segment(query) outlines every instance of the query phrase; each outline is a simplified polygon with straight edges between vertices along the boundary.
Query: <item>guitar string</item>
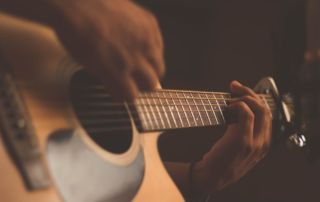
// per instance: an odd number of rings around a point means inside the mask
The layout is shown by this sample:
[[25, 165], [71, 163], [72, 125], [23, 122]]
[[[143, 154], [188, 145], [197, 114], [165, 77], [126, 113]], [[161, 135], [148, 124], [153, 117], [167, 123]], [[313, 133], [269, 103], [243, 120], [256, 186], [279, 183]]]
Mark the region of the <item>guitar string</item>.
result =
[[[163, 100], [161, 99], [176, 100], [180, 99], [183, 100], [187, 100], [191, 99], [196, 100], [204, 100], [220, 101], [218, 100], [225, 101], [236, 101], [242, 99], [240, 98], [204, 98], [200, 98], [194, 97], [196, 98], [188, 97], [167, 97], [149, 96], [144, 96], [146, 97], [141, 96], [137, 98], [138, 100], [141, 99], [150, 99]], [[113, 98], [109, 95], [105, 94], [101, 94], [95, 95], [91, 93], [91, 94], [83, 96], [79, 95], [76, 97], [83, 98]], [[274, 100], [272, 96], [271, 95], [269, 96], [260, 96], [259, 95], [260, 99]], [[117, 103], [116, 101], [115, 103]]]
[[[200, 94], [217, 95], [231, 95], [230, 93], [224, 92], [219, 92], [201, 91], [183, 90], [165, 89], [156, 89], [152, 92], [149, 92], [143, 93], [140, 95], [156, 93], [159, 92], [164, 93], [169, 92], [167, 93], [173, 92], [175, 96], [175, 94], [180, 92], [181, 93], [189, 93]], [[105, 87], [102, 85], [94, 85], [90, 84], [92, 85], [87, 85], [83, 86], [79, 85], [77, 86], [73, 86], [72, 89], [78, 89], [83, 90], [85, 88], [89, 89], [90, 88], [95, 88], [101, 90], [105, 90]], [[257, 94], [260, 95], [271, 95], [269, 94]]]
[[[90, 116], [115, 115], [127, 115], [128, 113], [127, 109], [121, 110], [113, 110], [107, 109], [104, 111], [94, 111], [91, 109], [87, 109], [89, 110], [83, 111], [78, 113], [79, 116], [83, 116], [87, 115], [88, 116], [92, 115]], [[196, 113], [201, 112], [199, 113], [200, 117], [203, 114], [208, 112], [213, 113], [220, 113], [220, 110], [205, 110], [207, 109], [203, 106], [211, 106], [209, 105], [197, 105], [200, 107], [204, 107], [204, 110], [198, 110], [198, 109], [194, 111], [192, 110], [185, 110], [183, 107], [182, 110], [168, 109], [168, 111], [163, 110], [159, 110], [158, 109], [157, 114], [161, 116], [166, 113], [169, 114], [173, 114], [189, 112], [191, 113], [198, 112]], [[130, 110], [131, 115], [137, 115], [142, 114], [140, 115], [154, 113], [148, 105], [144, 105], [142, 106], [147, 106], [150, 108], [144, 108], [148, 110], [144, 110], [142, 109], [136, 110]], [[275, 105], [273, 104], [269, 104], [270, 111], [275, 111], [276, 109]], [[229, 105], [220, 105], [225, 111], [225, 108]], [[174, 105], [157, 105], [160, 106], [176, 106]], [[192, 118], [190, 117], [185, 117], [188, 118]], [[187, 104], [184, 106], [188, 106]], [[153, 119], [153, 120], [157, 121], [154, 119]]]
[[[94, 114], [115, 115], [119, 115], [126, 114], [128, 113], [126, 109], [124, 110], [111, 110], [105, 109], [105, 111], [99, 109], [99, 111], [95, 111], [91, 109], [87, 109], [89, 110], [79, 113], [82, 114]], [[160, 110], [155, 113], [169, 113], [174, 112], [172, 113], [179, 112], [196, 112], [194, 113], [203, 112], [211, 112], [220, 113], [220, 110], [169, 110], [168, 108], [168, 111]], [[153, 113], [153, 112], [150, 107], [150, 110], [141, 110], [143, 109], [131, 111], [132, 114], [149, 113]], [[270, 107], [270, 110], [276, 110], [276, 107]], [[226, 106], [225, 106], [224, 109], [228, 107]], [[163, 105], [159, 105], [157, 106], [161, 106]]]
[[[178, 96], [174, 97], [159, 97], [162, 95], [158, 95], [155, 97], [147, 94], [143, 94], [138, 98], [143, 99], [156, 99], [156, 102], [163, 99], [168, 100], [186, 100], [187, 104], [182, 104], [178, 106], [197, 106], [201, 107], [210, 106], [216, 106], [227, 107], [228, 105], [219, 104], [219, 100], [226, 101], [235, 101], [240, 99], [234, 98], [224, 98], [226, 97], [218, 98], [212, 98], [192, 97], [188, 97], [189, 95], [181, 97]], [[141, 120], [140, 117], [131, 117], [131, 119], [106, 119], [98, 121], [97, 120], [89, 121], [87, 120], [81, 122], [87, 124], [103, 123], [107, 122], [128, 123], [129, 126], [113, 127], [106, 129], [105, 127], [102, 131], [101, 129], [87, 130], [89, 132], [95, 132], [99, 130], [102, 132], [125, 130], [126, 131], [132, 129], [131, 124], [131, 120], [135, 121], [135, 124], [144, 122], [147, 128], [141, 128], [148, 131], [152, 130], [157, 131], [163, 130], [167, 128], [166, 124], [161, 124], [164, 126], [161, 128], [157, 128], [150, 126], [155, 122], [159, 122], [161, 120], [157, 118], [153, 118], [146, 120]], [[162, 104], [161, 100], [160, 103], [150, 104], [140, 104], [136, 102], [132, 103], [125, 103], [129, 106], [146, 106], [150, 108], [150, 110], [140, 110], [140, 112], [130, 110], [131, 115], [138, 115], [154, 113], [150, 107], [153, 106], [176, 106], [176, 104]], [[182, 118], [193, 120], [189, 126], [181, 124], [182, 128], [192, 127], [197, 127], [215, 125], [219, 125], [219, 123], [211, 124], [202, 122], [202, 124], [198, 124], [196, 119], [192, 116], [185, 116]], [[259, 94], [258, 96], [262, 99], [266, 100], [271, 111], [275, 110], [275, 104], [272, 95], [268, 94]], [[91, 94], [88, 96], [83, 96], [86, 98], [90, 97], [99, 98], [111, 98], [111, 96], [107, 94], [102, 93], [96, 94]], [[172, 113], [189, 112], [193, 113], [194, 111], [191, 110], [187, 111], [182, 108], [182, 111], [173, 110], [165, 111], [158, 111], [158, 115], [163, 116], [160, 114], [168, 113]], [[205, 93], [214, 94], [207, 92], [192, 91], [170, 90], [157, 90], [156, 92], [182, 92], [193, 92], [201, 94]], [[188, 103], [188, 100], [208, 100], [210, 104], [196, 104], [192, 105]], [[100, 103], [100, 105], [108, 106], [124, 106], [124, 102], [114, 102], [110, 103]], [[214, 113], [221, 112], [218, 110], [201, 110], [201, 112], [206, 113]], [[122, 115], [128, 114], [128, 110], [120, 111]], [[231, 95], [228, 93], [214, 93], [216, 97], [217, 94], [224, 95]], [[179, 125], [170, 129], [181, 128]], [[218, 104], [211, 104], [210, 101], [214, 101]], [[136, 127], [144, 127], [141, 125], [136, 125]], [[178, 118], [173, 116], [172, 120]], [[92, 103], [95, 105], [99, 105], [96, 103]], [[171, 117], [167, 120], [171, 121]], [[101, 86], [102, 90], [105, 87]], [[199, 113], [200, 117], [202, 114]]]
[[[85, 120], [80, 122], [84, 123], [88, 123], [90, 122], [92, 124], [96, 123], [117, 122], [129, 122], [132, 118], [132, 120], [137, 121], [143, 121], [138, 117], [131, 117], [131, 119], [119, 118], [115, 119], [116, 118], [110, 119], [106, 118], [99, 121], [100, 120], [95, 120], [89, 121], [90, 118], [93, 119], [97, 118], [95, 117], [89, 117], [85, 119], [83, 119]], [[144, 120], [144, 122], [148, 122], [153, 123], [153, 121], [160, 121], [160, 119], [156, 119], [152, 118], [147, 120]], [[185, 119], [194, 120], [193, 116], [186, 116], [184, 114], [182, 118]], [[214, 111], [206, 111], [208, 112], [215, 113], [219, 112], [220, 114], [220, 111], [216, 110]], [[126, 110], [125, 112], [120, 114], [121, 115], [127, 115], [129, 114]], [[80, 117], [85, 116], [81, 113], [79, 113], [78, 116]], [[136, 112], [135, 115], [138, 115], [142, 113]], [[148, 112], [142, 112], [145, 113], [153, 113], [150, 111]], [[271, 111], [277, 110], [275, 109], [271, 109]], [[169, 118], [169, 120], [173, 120], [173, 118]], [[107, 115], [114, 115], [111, 113]], [[176, 117], [175, 117], [176, 119], [178, 118]], [[180, 111], [183, 112], [185, 111]], [[204, 110], [203, 112], [205, 112]], [[130, 114], [132, 114], [131, 112]]]
[[[219, 103], [217, 104], [215, 103], [193, 104], [186, 103], [189, 101], [183, 101], [185, 102], [181, 104], [177, 104], [171, 103], [173, 104], [162, 103], [161, 101], [157, 103], [152, 103], [148, 104], [140, 103], [140, 99], [136, 102], [129, 102], [131, 103], [125, 102], [111, 102], [100, 100], [102, 101], [96, 101], [94, 100], [90, 102], [90, 100], [82, 99], [82, 100], [87, 102], [83, 103], [85, 102], [78, 102], [82, 104], [88, 104], [86, 105], [93, 104], [108, 106], [122, 106], [125, 104], [129, 105], [130, 106], [157, 106], [161, 105], [168, 106], [180, 106], [184, 105], [193, 106], [224, 106], [225, 104]], [[272, 100], [266, 100], [269, 106], [270, 105], [274, 105], [276, 103]], [[237, 99], [235, 99], [231, 101], [241, 101], [241, 99], [235, 100]], [[226, 101], [228, 101], [227, 99]]]
[[[105, 128], [104, 127], [103, 132], [107, 132], [126, 131], [131, 131], [132, 127], [131, 120], [135, 121], [135, 127], [144, 131], [144, 132], [153, 131], [158, 131], [170, 129], [189, 128], [199, 127], [212, 126], [217, 125], [221, 125], [221, 122], [215, 122], [215, 124], [204, 124], [206, 125], [196, 124], [198, 123], [193, 121], [191, 125], [187, 125], [179, 124], [182, 126], [177, 125], [176, 127], [167, 128], [169, 127], [163, 126], [162, 128], [158, 128], [147, 126], [147, 128], [143, 128], [142, 124], [142, 120], [138, 117], [132, 117], [129, 119], [109, 119], [109, 121], [115, 121], [124, 122], [128, 123], [128, 126], [111, 127]], [[156, 121], [161, 121], [157, 119], [147, 119], [149, 120], [145, 121], [146, 124], [153, 123]], [[94, 129], [95, 131], [92, 129], [86, 129], [87, 132], [90, 133], [96, 132], [98, 129]], [[188, 119], [193, 120], [193, 117], [189, 116], [185, 116], [184, 119]], [[276, 108], [271, 108], [271, 111], [276, 110]], [[127, 110], [125, 114], [128, 114]], [[211, 111], [207, 111], [212, 113], [214, 113]], [[219, 111], [215, 111], [213, 112], [217, 112]], [[93, 121], [91, 121], [92, 125]], [[87, 123], [82, 122], [85, 124]]]
[[[100, 118], [90, 117], [84, 118], [83, 115], [78, 115], [84, 120], [80, 122], [87, 123], [92, 123], [90, 124], [99, 123], [105, 123], [110, 122], [108, 123], [121, 122], [126, 122], [132, 119], [132, 120], [137, 121], [141, 121], [145, 122], [152, 121], [160, 121], [160, 119], [155, 119], [153, 118], [145, 120], [142, 120], [138, 117], [131, 117], [131, 119], [121, 118], [104, 118]], [[193, 116], [187, 116], [183, 115], [182, 119], [185, 119], [194, 120]], [[171, 121], [171, 120], [175, 119], [177, 120], [179, 118], [175, 117], [173, 118], [168, 118], [167, 120]], [[122, 114], [124, 115], [128, 115], [128, 113], [126, 114]], [[206, 118], [207, 120], [209, 119], [207, 118]], [[90, 120], [91, 118], [91, 122]]]
[[[141, 103], [140, 104], [141, 100], [137, 100], [136, 102], [109, 102], [111, 101], [107, 102], [102, 100], [100, 101], [91, 100], [84, 98], [76, 97], [76, 99], [81, 99], [87, 103], [81, 102], [81, 104], [86, 105], [91, 105], [110, 106], [122, 106], [126, 104], [129, 106], [157, 106], [161, 105], [166, 106], [209, 106], [224, 106], [226, 105], [218, 102], [214, 103], [197, 104], [199, 103], [193, 104], [189, 104], [189, 101], [190, 103], [192, 99], [190, 99], [190, 101], [186, 100], [187, 99], [180, 100], [184, 102], [181, 104], [173, 104], [175, 103], [169, 104], [165, 103], [165, 104], [160, 101], [157, 103], [149, 103], [147, 104]], [[268, 106], [276, 104], [274, 100], [268, 99], [270, 100], [266, 100], [268, 104]], [[228, 103], [232, 102], [241, 101], [241, 99], [224, 99], [224, 101], [231, 101]], [[166, 98], [165, 98], [163, 99], [170, 100]], [[173, 100], [177, 100], [175, 99], [170, 99]]]

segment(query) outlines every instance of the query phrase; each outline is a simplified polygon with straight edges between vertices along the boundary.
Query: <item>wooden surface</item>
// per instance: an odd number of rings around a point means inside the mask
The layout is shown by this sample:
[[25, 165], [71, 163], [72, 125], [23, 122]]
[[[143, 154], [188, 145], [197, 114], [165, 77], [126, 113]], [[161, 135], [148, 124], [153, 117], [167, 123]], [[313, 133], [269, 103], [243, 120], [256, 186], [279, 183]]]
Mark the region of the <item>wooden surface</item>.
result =
[[[58, 42], [53, 32], [45, 27], [20, 21], [0, 14], [0, 32], [1, 50], [3, 50], [4, 56], [12, 66], [19, 89], [26, 104], [32, 120], [43, 156], [44, 160], [48, 136], [53, 132], [61, 129], [74, 128], [79, 126], [67, 98], [67, 85], [68, 77], [57, 69], [59, 63], [65, 55], [64, 50]], [[141, 138], [137, 144], [143, 146], [146, 163], [146, 172], [142, 186], [134, 201], [183, 201], [182, 197], [164, 168], [158, 154], [157, 147], [157, 141], [159, 134], [155, 133], [151, 133]], [[18, 173], [6, 152], [4, 148], [2, 139], [0, 139], [0, 157], [1, 161], [0, 166], [0, 191], [1, 201], [8, 202], [60, 202], [62, 201], [53, 185], [45, 190], [40, 190], [33, 192], [27, 192], [24, 187]], [[135, 155], [135, 151], [123, 155], [116, 159], [114, 155], [102, 151], [94, 144], [87, 140], [88, 146], [97, 151], [97, 155], [101, 155], [105, 160], [114, 161], [130, 161], [131, 158], [125, 155]], [[135, 137], [140, 136], [140, 134], [135, 134]]]

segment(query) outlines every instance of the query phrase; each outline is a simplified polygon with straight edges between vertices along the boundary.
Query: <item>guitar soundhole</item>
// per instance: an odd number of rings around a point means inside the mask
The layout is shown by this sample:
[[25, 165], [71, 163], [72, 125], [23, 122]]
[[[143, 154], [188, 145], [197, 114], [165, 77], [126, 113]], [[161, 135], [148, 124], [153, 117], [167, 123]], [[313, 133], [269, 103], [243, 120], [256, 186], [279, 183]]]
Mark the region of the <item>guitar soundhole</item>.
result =
[[118, 153], [123, 153], [129, 149], [132, 141], [132, 130], [130, 118], [124, 103], [115, 102], [113, 98], [109, 96], [102, 85], [96, 80], [90, 78], [84, 70], [75, 73], [72, 78], [71, 81], [70, 91], [71, 99], [75, 112], [82, 126], [93, 140], [101, 147], [110, 152], [120, 154]]

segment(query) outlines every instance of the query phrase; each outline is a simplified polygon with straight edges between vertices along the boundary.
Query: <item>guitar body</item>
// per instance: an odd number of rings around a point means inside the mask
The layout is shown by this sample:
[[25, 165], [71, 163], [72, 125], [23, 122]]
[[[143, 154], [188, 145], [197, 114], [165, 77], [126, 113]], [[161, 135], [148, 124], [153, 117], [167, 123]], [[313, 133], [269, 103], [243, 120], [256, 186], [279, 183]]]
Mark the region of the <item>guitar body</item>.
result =
[[[131, 118], [132, 127], [130, 131], [130, 143], [126, 150], [121, 152], [110, 152], [102, 147], [87, 134], [78, 119], [71, 102], [69, 91], [71, 78], [79, 68], [73, 62], [69, 60], [65, 51], [51, 30], [43, 26], [0, 14], [0, 49], [2, 55], [10, 66], [14, 81], [28, 113], [46, 170], [49, 175], [50, 183], [49, 187], [30, 191], [26, 188], [20, 175], [8, 152], [2, 134], [0, 138], [0, 191], [1, 201], [10, 202], [45, 202], [117, 201], [183, 201], [182, 197], [163, 166], [157, 150], [157, 139], [161, 133], [152, 133], [140, 134], [135, 127], [134, 123]], [[0, 70], [6, 67], [0, 66]]]

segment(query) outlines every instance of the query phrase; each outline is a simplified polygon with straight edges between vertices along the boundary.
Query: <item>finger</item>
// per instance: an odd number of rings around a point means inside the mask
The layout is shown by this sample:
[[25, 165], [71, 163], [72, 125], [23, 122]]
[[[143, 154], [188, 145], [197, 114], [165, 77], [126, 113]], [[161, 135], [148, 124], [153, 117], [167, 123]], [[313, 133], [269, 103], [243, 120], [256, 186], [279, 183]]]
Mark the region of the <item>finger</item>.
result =
[[108, 76], [108, 80], [102, 75], [100, 75], [101, 80], [107, 90], [115, 99], [123, 101], [133, 101], [138, 96], [139, 92], [138, 88], [135, 82], [131, 76], [126, 72], [123, 72], [122, 74], [114, 76]]
[[265, 139], [265, 137], [260, 137], [260, 135], [264, 135], [264, 131], [269, 127], [271, 120], [271, 113], [269, 109], [263, 104], [256, 99], [250, 96], [246, 96], [239, 98], [239, 100], [245, 102], [253, 112], [255, 116], [254, 131], [254, 137], [260, 139]]
[[149, 37], [154, 40], [145, 40], [145, 44], [142, 53], [147, 61], [151, 64], [152, 68], [154, 69], [158, 76], [158, 77], [162, 77], [164, 75], [165, 71], [164, 52], [162, 41], [162, 37], [159, 31], [158, 30], [159, 33], [155, 32], [157, 33], [152, 32], [152, 36]]
[[155, 71], [158, 77], [162, 77], [165, 73], [165, 65], [163, 53], [163, 49], [159, 47], [156, 47], [146, 53], [146, 59], [150, 64], [151, 66]]
[[136, 67], [134, 71], [132, 72], [132, 76], [134, 79], [140, 91], [146, 91], [153, 90], [156, 86], [158, 83], [158, 77], [151, 65], [144, 59], [141, 58], [137, 64], [135, 64], [139, 67]]
[[231, 82], [230, 86], [231, 92], [239, 96], [242, 96], [249, 95], [258, 99], [260, 99], [258, 95], [251, 89], [243, 85], [239, 82], [238, 81], [235, 81]]
[[142, 53], [146, 57], [147, 61], [151, 64], [158, 76], [158, 77], [162, 77], [163, 76], [165, 72], [164, 51], [164, 45], [162, 36], [157, 19], [154, 15], [148, 12], [147, 11], [148, 19], [150, 22], [151, 20], [151, 25], [148, 30], [147, 39], [144, 39], [144, 45]]
[[271, 126], [272, 128], [271, 114], [270, 110], [264, 105], [262, 104], [256, 99], [250, 96], [246, 96], [239, 99], [243, 101], [250, 107], [250, 108], [254, 113], [255, 117], [254, 128], [254, 135], [253, 133], [254, 138], [255, 150], [254, 155], [253, 153], [254, 158], [263, 158], [267, 153], [268, 152], [271, 140]]
[[[241, 139], [245, 141], [243, 142], [246, 144], [251, 144], [253, 141], [254, 120], [254, 114], [249, 107], [245, 102], [239, 101], [240, 102], [235, 102], [231, 103], [228, 107], [228, 109], [233, 110], [237, 112], [239, 122], [235, 125], [239, 134]], [[234, 133], [229, 133], [232, 134]]]

